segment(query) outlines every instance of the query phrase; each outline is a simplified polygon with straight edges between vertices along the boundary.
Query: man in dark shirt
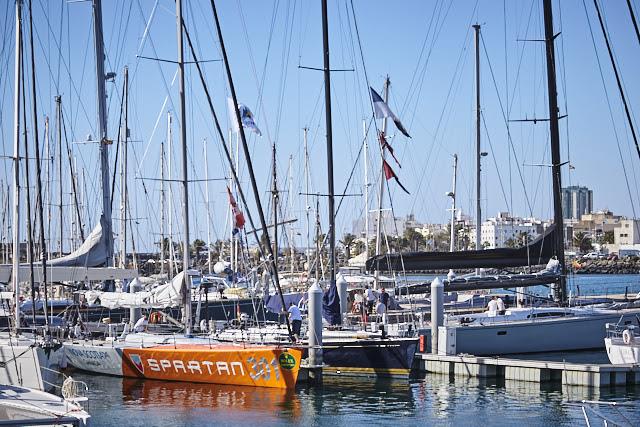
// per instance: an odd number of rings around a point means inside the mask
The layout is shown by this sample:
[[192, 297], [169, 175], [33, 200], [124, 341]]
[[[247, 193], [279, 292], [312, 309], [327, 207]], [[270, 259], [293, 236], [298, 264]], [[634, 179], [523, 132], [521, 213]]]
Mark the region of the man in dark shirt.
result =
[[384, 287], [383, 289], [382, 287], [380, 297], [380, 301], [385, 307], [385, 311], [389, 310], [388, 309], [388, 305], [390, 296], [389, 295], [386, 291]]

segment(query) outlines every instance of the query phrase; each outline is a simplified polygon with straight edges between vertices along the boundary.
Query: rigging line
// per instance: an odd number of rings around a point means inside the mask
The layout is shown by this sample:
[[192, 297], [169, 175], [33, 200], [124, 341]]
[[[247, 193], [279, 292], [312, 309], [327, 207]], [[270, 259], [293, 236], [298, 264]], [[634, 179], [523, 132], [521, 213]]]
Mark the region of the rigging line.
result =
[[[62, 126], [63, 132], [65, 140], [67, 151], [67, 155], [69, 163], [69, 167], [71, 174], [72, 193], [73, 193], [76, 211], [77, 218], [81, 219], [82, 217], [80, 212], [77, 194], [76, 181], [74, 175], [73, 165], [70, 146], [68, 141], [66, 128], [65, 121], [65, 116], [61, 110]], [[84, 242], [84, 231], [81, 223], [78, 225], [81, 237]], [[62, 156], [62, 153], [59, 155]], [[62, 177], [59, 178], [62, 179]]]
[[611, 63], [616, 79], [617, 84], [624, 107], [627, 119], [637, 151], [638, 156], [640, 159], [640, 147], [631, 115], [618, 71], [609, 40], [608, 32], [605, 27], [599, 6], [597, 0], [594, 0], [594, 4], [596, 9], [599, 22], [606, 44]]
[[[410, 93], [412, 88], [413, 88], [414, 82], [418, 74], [424, 53], [430, 36], [434, 18], [436, 17], [435, 11], [440, 3], [438, 0], [433, 7], [434, 13], [430, 13], [430, 18], [427, 27], [427, 31], [424, 38], [418, 58], [409, 84], [409, 88], [408, 92]], [[407, 97], [402, 107], [403, 111], [408, 101], [408, 97]]]
[[[172, 110], [176, 110], [171, 93], [170, 87], [168, 86], [163, 67], [161, 65], [159, 61], [154, 61], [156, 63], [166, 95], [163, 105], [166, 105], [167, 101], [169, 102]], [[160, 57], [157, 52], [153, 38], [149, 35], [148, 40], [152, 50], [152, 57]], [[137, 0], [138, 9], [141, 18], [146, 22], [140, 1], [141, 0]], [[137, 76], [139, 58], [136, 63], [136, 67], [132, 76], [132, 80], [135, 79], [136, 74]], [[172, 87], [177, 77], [178, 71], [178, 67], [176, 67], [176, 73], [171, 84], [171, 88]], [[179, 123], [179, 118], [175, 116], [176, 123], [180, 124]], [[149, 20], [149, 25], [151, 24], [151, 20]], [[148, 140], [151, 141], [151, 138]]]
[[[118, 168], [117, 170], [119, 155], [119, 150], [121, 142], [121, 132], [123, 124], [122, 121], [124, 101], [124, 97], [125, 85], [123, 85], [120, 105], [120, 110], [118, 122], [118, 126], [117, 141], [115, 149], [115, 153], [113, 167], [113, 172], [111, 186], [111, 209], [113, 210], [114, 197], [114, 193], [116, 185], [116, 178], [118, 174]], [[127, 137], [125, 130], [125, 142]]]
[[640, 43], [640, 33], [634, 12], [631, 2], [631, 0], [626, 0], [629, 12], [638, 41], [639, 45]]
[[[410, 122], [410, 126], [412, 124], [417, 112], [417, 106], [424, 86], [427, 69], [430, 62], [432, 52], [441, 33], [452, 6], [454, 2], [447, 2], [448, 6], [443, 17], [439, 19], [443, 9], [440, 9], [435, 25], [436, 25], [427, 57], [421, 71], [421, 78], [415, 93], [415, 102], [412, 117]], [[406, 112], [404, 106], [402, 108], [402, 113]], [[478, 0], [476, 0], [476, 4], [477, 6]]]
[[[334, 216], [337, 216], [343, 201], [346, 196], [348, 188], [353, 177], [361, 155], [363, 150], [364, 144], [359, 144], [360, 147], [353, 166], [350, 173], [349, 177], [342, 193], [339, 197], [339, 201]], [[367, 135], [364, 137], [367, 138], [371, 124], [375, 119], [371, 118], [368, 126], [367, 127]]]
[[[563, 36], [560, 40], [560, 46], [561, 52], [560, 56], [561, 60], [561, 81], [563, 92], [563, 101], [565, 114], [569, 114], [568, 113], [567, 88], [566, 68], [565, 61], [564, 38]], [[566, 140], [567, 160], [570, 165], [571, 161], [570, 136], [569, 116], [567, 115], [566, 118], [566, 124], [565, 128], [566, 132]], [[560, 5], [559, 10], [559, 18], [560, 32], [562, 32], [563, 27], [562, 12], [562, 8]], [[568, 173], [572, 173], [570, 167]]]
[[632, 194], [628, 176], [619, 138], [615, 123], [609, 95], [608, 93], [600, 59], [595, 42], [595, 38], [588, 13], [585, 0], [582, 0], [583, 6], [589, 29], [592, 43], [597, 62], [602, 84], [606, 99], [613, 130], [619, 153], [628, 193], [634, 218], [637, 218]]
[[[220, 125], [217, 114], [215, 111], [209, 89], [204, 78], [200, 64], [198, 63], [196, 53], [191, 40], [190, 34], [183, 19], [182, 24], [190, 51], [195, 63], [201, 83], [203, 87], [209, 108], [214, 120], [221, 144], [224, 150], [225, 156], [230, 167], [234, 181], [237, 183], [236, 187], [242, 203], [244, 205], [249, 223], [253, 230], [258, 230], [255, 225], [249, 206], [236, 171], [229, 149], [224, 137], [224, 134]], [[259, 238], [256, 231], [254, 235], [258, 244], [258, 250], [261, 256], [266, 257]]]
[[277, 0], [271, 18], [269, 34], [261, 78], [259, 78], [255, 63], [254, 56], [248, 36], [248, 32], [243, 11], [239, 1], [237, 3], [241, 22], [243, 30], [243, 34], [251, 66], [251, 69], [258, 94], [257, 104], [258, 108], [255, 112], [260, 112], [265, 119], [264, 123], [267, 139], [269, 146], [273, 142], [270, 131], [269, 121], [266, 115], [266, 109], [263, 102], [263, 94], [269, 56], [273, 38], [276, 21], [277, 13], [279, 6], [279, 0]]
[[491, 155], [495, 165], [498, 178], [500, 185], [501, 191], [504, 198], [506, 204], [510, 212], [513, 212], [513, 206], [509, 205], [509, 201], [506, 194], [504, 187], [502, 178], [495, 155], [495, 151], [493, 147], [490, 135], [483, 112], [481, 112], [481, 117], [485, 132], [486, 138], [489, 143]]
[[[92, 121], [90, 118], [80, 95], [81, 91], [71, 79], [71, 72], [69, 67], [62, 54], [62, 49], [54, 35], [48, 39], [50, 40], [52, 37], [58, 52], [59, 63], [62, 62], [66, 71], [70, 78], [70, 88], [74, 91], [83, 113], [90, 126], [93, 134], [96, 130], [93, 128]], [[38, 31], [37, 25], [34, 29], [34, 33], [38, 40], [38, 44], [44, 52], [44, 45]], [[47, 64], [50, 73], [53, 78], [53, 72], [52, 72], [48, 57], [45, 56], [45, 60]], [[59, 94], [60, 92], [59, 82], [56, 81], [56, 90]], [[87, 53], [90, 50], [85, 48], [85, 58]], [[49, 33], [53, 34], [50, 25], [49, 27]], [[81, 84], [84, 80], [86, 79], [81, 79]], [[42, 4], [40, 5], [44, 12]], [[48, 21], [46, 25], [49, 25]]]
[[[524, 179], [512, 138], [509, 126], [507, 125], [507, 135], [509, 143], [512, 149], [518, 172], [523, 188], [525, 198], [529, 211], [530, 216], [533, 217], [533, 211], [526, 187]], [[503, 119], [506, 125], [508, 122], [501, 97], [500, 96], [496, 80], [486, 47], [482, 33], [480, 37], [485, 55], [496, 93]]]
[[[433, 137], [434, 143], [437, 143], [440, 130], [443, 126], [443, 121], [447, 112], [447, 108], [456, 84], [456, 81], [460, 82], [463, 70], [467, 59], [465, 53], [469, 38], [471, 25], [478, 3], [476, 0], [476, 6], [473, 10], [467, 25], [467, 29], [456, 64], [456, 67], [449, 86], [443, 107], [440, 114]], [[427, 172], [428, 167], [423, 167], [421, 171], [420, 177], [418, 181], [418, 189], [422, 188], [422, 184]], [[428, 165], [432, 157], [434, 146], [435, 144], [429, 148], [426, 157], [425, 165]], [[412, 211], [420, 198], [414, 198], [411, 208]], [[441, 143], [437, 144], [442, 148]]]
[[[520, 73], [522, 66], [524, 55], [525, 49], [523, 44], [520, 52], [520, 56], [518, 62], [518, 67], [517, 67], [515, 80], [513, 86], [515, 88], [517, 88], [520, 77]], [[534, 8], [534, 4], [536, 4], [536, 0], [531, 0], [531, 6], [529, 10], [529, 14], [523, 38], [527, 39], [529, 34], [529, 30], [531, 23]], [[513, 104], [515, 101], [517, 92], [515, 89], [512, 94], [512, 98], [509, 100], [507, 97], [506, 102], [508, 106], [507, 110], [510, 111], [509, 112], [513, 110]]]
[[[169, 101], [170, 103], [170, 96], [168, 93], [165, 97], [157, 116], [155, 123], [150, 136], [149, 137], [142, 157], [141, 162], [138, 166], [138, 168], [134, 174], [139, 175], [142, 167], [142, 163], [145, 160], [156, 131], [160, 123], [161, 118], [164, 116], [166, 106]], [[178, 76], [179, 69], [177, 66], [171, 84], [172, 88]], [[172, 116], [172, 120], [176, 118]]]

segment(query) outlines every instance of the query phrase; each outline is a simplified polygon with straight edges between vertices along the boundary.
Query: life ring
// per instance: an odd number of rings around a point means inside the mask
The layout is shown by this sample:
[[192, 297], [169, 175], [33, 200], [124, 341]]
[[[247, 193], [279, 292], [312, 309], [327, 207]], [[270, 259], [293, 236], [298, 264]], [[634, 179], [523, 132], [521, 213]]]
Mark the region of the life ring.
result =
[[622, 336], [624, 344], [628, 345], [632, 343], [633, 343], [634, 339], [635, 338], [633, 334], [629, 329], [625, 329], [622, 334]]

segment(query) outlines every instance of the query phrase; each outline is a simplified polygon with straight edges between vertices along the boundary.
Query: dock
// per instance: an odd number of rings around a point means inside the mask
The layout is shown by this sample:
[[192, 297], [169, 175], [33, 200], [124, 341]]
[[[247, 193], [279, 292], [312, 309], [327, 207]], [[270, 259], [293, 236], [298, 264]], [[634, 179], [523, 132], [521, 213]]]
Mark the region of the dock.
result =
[[631, 386], [640, 384], [640, 365], [585, 364], [547, 361], [514, 359], [499, 357], [480, 357], [468, 355], [441, 355], [425, 353], [417, 353], [415, 367], [419, 374], [432, 373], [454, 376], [481, 378], [491, 378], [538, 383], [557, 383], [566, 386], [582, 386], [598, 388], [617, 386]]

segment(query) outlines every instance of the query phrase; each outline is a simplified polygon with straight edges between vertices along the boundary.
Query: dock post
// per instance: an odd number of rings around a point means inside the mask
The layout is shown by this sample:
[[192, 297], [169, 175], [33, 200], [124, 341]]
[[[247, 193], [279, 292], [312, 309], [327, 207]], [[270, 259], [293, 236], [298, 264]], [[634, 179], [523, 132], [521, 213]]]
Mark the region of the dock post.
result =
[[444, 324], [444, 310], [443, 306], [444, 300], [444, 286], [441, 280], [437, 276], [431, 283], [431, 349], [433, 354], [438, 354], [438, 328]]
[[316, 282], [308, 289], [308, 333], [309, 355], [308, 359], [309, 371], [309, 380], [311, 384], [320, 384], [322, 380], [323, 352], [322, 351], [322, 300], [323, 294], [322, 290]]
[[338, 273], [336, 280], [336, 284], [338, 292], [340, 303], [340, 307], [342, 322], [344, 323], [347, 317], [348, 309], [348, 290], [347, 288], [348, 284], [346, 280], [342, 274]]

